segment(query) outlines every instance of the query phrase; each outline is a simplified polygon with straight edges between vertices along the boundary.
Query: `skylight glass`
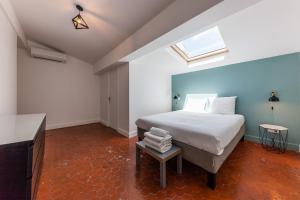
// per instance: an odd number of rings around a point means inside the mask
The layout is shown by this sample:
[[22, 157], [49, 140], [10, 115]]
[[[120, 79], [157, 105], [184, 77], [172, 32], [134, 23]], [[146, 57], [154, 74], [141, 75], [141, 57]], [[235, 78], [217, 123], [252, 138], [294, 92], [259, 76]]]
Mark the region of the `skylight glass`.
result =
[[227, 51], [227, 49], [219, 30], [217, 26], [206, 31], [187, 39], [180, 42], [173, 46], [174, 49], [183, 57], [188, 61], [190, 61], [219, 53], [222, 53]]

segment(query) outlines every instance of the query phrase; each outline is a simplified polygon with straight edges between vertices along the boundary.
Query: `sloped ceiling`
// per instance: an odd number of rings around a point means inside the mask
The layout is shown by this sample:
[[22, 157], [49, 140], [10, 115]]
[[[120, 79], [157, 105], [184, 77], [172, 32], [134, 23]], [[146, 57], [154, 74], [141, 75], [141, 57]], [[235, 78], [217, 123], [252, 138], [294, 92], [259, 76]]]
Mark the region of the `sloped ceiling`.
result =
[[[170, 73], [180, 73], [200, 70], [217, 67], [254, 60], [276, 56], [298, 52], [300, 52], [300, 28], [299, 24], [300, 14], [299, 10], [300, 4], [300, 0], [288, 0], [284, 1], [280, 0], [265, 0], [237, 13], [221, 20], [201, 30], [195, 30], [196, 34], [215, 26], [218, 26], [229, 50], [229, 52], [219, 56], [225, 59], [217, 59], [216, 63], [212, 58], [210, 64], [209, 59], [207, 59], [190, 66], [186, 64], [180, 71], [176, 70]], [[183, 62], [181, 57], [174, 53], [173, 49], [169, 49], [166, 51], [160, 51], [160, 55], [163, 53], [174, 58], [179, 62]]]
[[[88, 62], [93, 63], [104, 55], [129, 36], [175, 0], [91, 0], [87, 1], [83, 0], [18, 0], [11, 0], [19, 20], [27, 38], [29, 39], [59, 50]], [[78, 12], [74, 5], [77, 3], [82, 5], [85, 11], [81, 14], [91, 29], [88, 30], [75, 30], [71, 20]]]

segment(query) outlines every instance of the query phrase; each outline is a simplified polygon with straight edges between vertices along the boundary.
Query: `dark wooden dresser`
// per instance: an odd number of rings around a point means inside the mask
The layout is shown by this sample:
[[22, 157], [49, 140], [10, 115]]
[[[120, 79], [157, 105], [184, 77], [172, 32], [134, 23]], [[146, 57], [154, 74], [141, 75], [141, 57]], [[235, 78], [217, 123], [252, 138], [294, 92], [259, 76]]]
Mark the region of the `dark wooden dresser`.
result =
[[36, 196], [44, 155], [45, 137], [46, 114], [31, 114], [29, 115], [22, 115], [0, 116], [0, 200], [34, 200]]

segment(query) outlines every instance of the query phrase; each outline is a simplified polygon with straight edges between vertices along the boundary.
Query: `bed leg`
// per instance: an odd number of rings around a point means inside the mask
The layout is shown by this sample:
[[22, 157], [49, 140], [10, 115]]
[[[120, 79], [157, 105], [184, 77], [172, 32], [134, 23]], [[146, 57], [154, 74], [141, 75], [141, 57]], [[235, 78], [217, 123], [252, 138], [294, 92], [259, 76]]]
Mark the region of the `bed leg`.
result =
[[245, 141], [245, 137], [244, 135], [241, 139], [242, 143], [243, 142]]
[[142, 138], [140, 137], [138, 137], [138, 141], [142, 141]]
[[214, 190], [216, 187], [216, 178], [217, 174], [209, 172], [207, 172], [208, 177], [207, 182], [207, 186]]

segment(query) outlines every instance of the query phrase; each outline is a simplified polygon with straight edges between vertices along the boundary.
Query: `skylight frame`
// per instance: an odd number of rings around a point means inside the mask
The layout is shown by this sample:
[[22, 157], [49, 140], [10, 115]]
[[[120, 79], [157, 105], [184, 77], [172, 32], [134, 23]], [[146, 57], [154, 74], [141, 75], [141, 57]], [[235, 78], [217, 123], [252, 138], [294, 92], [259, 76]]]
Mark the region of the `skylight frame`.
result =
[[[211, 57], [216, 55], [225, 53], [229, 51], [229, 49], [227, 48], [223, 38], [217, 26], [212, 28], [207, 30], [208, 31], [212, 29], [217, 28], [218, 31], [223, 42], [225, 47], [215, 50], [204, 53], [194, 56], [190, 57], [183, 49], [178, 46], [178, 44], [184, 41], [184, 40], [173, 45], [170, 47], [178, 54], [188, 63], [200, 60], [201, 59], [208, 58], [206, 57]], [[207, 32], [205, 31], [201, 33], [200, 34]]]

